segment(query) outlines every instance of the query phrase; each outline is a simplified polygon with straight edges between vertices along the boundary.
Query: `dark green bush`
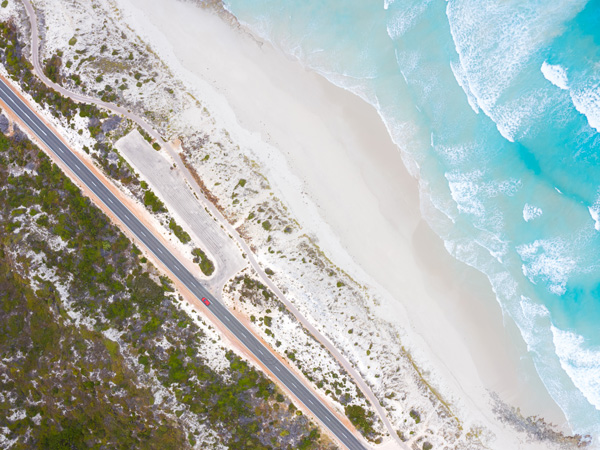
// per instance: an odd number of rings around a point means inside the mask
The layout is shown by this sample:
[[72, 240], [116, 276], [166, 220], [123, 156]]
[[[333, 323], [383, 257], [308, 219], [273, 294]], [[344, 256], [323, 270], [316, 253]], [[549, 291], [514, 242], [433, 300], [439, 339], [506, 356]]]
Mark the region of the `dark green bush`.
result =
[[152, 191], [148, 190], [144, 194], [144, 204], [151, 209], [152, 212], [166, 212], [166, 209], [164, 205], [156, 195]]
[[184, 244], [185, 244], [191, 241], [191, 238], [187, 232], [171, 218], [169, 223], [169, 227], [173, 232], [178, 239]]

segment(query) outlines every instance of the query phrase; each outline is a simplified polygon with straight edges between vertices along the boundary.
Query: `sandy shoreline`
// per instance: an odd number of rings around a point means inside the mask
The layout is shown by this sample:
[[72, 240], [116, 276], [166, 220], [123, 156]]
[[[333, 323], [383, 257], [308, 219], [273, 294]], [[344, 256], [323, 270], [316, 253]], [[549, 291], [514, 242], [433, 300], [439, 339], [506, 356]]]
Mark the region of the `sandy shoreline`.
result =
[[398, 324], [399, 330], [413, 329], [402, 337], [424, 368], [436, 374], [435, 384], [459, 406], [463, 415], [475, 421], [492, 419], [485, 391], [491, 389], [528, 415], [540, 415], [563, 426], [565, 418], [543, 387], [529, 358], [524, 357], [524, 344], [511, 321], [504, 327], [501, 312], [485, 276], [449, 257], [442, 243], [420, 217], [417, 183], [404, 168], [400, 155], [375, 110], [353, 94], [336, 87], [283, 55], [268, 44], [259, 45], [252, 39], [192, 5], [171, 0], [118, 0], [134, 29], [211, 109], [235, 140], [249, 146], [265, 168], [267, 177], [275, 190], [306, 229], [313, 235], [328, 256], [358, 281], [374, 289], [381, 303], [380, 316]]

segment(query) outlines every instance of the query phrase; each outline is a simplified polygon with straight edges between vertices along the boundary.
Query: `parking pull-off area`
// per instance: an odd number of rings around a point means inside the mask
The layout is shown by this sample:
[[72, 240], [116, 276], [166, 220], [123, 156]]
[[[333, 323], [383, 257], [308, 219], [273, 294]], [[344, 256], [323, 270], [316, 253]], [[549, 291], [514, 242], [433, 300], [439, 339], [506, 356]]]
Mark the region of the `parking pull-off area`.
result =
[[217, 269], [211, 279], [206, 282], [214, 292], [219, 292], [224, 284], [233, 276], [247, 265], [237, 244], [222, 230], [221, 226], [206, 210], [203, 203], [204, 198], [195, 194], [191, 189], [176, 165], [161, 152], [154, 150], [138, 131], [134, 130], [116, 142], [116, 147], [122, 155], [129, 163], [151, 187], [173, 213], [182, 220], [178, 221], [184, 226], [192, 238], [194, 242], [208, 253], [210, 258], [214, 262]]

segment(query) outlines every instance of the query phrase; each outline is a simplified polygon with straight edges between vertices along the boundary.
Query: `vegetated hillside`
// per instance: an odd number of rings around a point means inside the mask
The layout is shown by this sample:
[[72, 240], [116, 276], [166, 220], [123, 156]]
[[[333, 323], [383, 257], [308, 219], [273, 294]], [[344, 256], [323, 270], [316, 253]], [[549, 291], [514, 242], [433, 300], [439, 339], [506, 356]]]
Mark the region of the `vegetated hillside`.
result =
[[265, 377], [223, 346], [213, 328], [183, 312], [167, 279], [161, 278], [129, 241], [24, 134], [15, 129], [10, 138], [0, 134], [0, 447], [5, 448], [186, 448], [328, 448], [313, 425]]

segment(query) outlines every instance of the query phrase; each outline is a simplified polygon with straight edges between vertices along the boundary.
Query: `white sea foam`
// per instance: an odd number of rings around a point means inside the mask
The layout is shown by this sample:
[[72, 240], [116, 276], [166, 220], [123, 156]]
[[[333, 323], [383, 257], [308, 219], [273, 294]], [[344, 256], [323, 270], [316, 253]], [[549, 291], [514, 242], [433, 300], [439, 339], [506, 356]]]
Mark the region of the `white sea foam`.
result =
[[523, 217], [526, 222], [528, 222], [542, 215], [542, 209], [538, 207], [529, 204], [525, 204], [523, 211]]
[[[412, 28], [418, 19], [426, 10], [432, 0], [427, 0], [408, 5], [403, 1], [401, 8], [397, 8], [392, 16], [387, 23], [387, 32], [391, 39], [395, 40], [404, 34]], [[385, 0], [384, 8], [387, 9], [395, 1]]]
[[422, 58], [421, 52], [409, 50], [411, 51], [396, 51], [396, 59], [399, 66], [401, 70], [401, 73], [405, 80], [408, 85], [409, 83], [405, 74], [409, 74], [419, 68]]
[[521, 107], [516, 116], [504, 110], [501, 115], [496, 110], [500, 98], [511, 86], [514, 80], [527, 65], [538, 50], [546, 45], [559, 33], [566, 23], [578, 14], [586, 4], [586, 0], [555, 2], [542, 2], [533, 7], [525, 7], [519, 0], [509, 0], [501, 2], [478, 2], [471, 0], [458, 0], [447, 3], [446, 11], [455, 48], [471, 91], [477, 100], [477, 104], [498, 126], [499, 131], [506, 137], [512, 139], [518, 128], [519, 123], [516, 119], [524, 113], [523, 105], [527, 103], [529, 108], [535, 105], [516, 99], [513, 106]]
[[519, 322], [518, 320], [520, 330], [527, 345], [528, 351], [538, 353], [537, 346], [540, 342], [543, 344], [543, 340], [540, 335], [540, 331], [545, 323], [546, 326], [550, 319], [550, 314], [548, 310], [544, 305], [533, 302], [531, 299], [525, 296], [521, 295], [519, 304], [521, 313]]
[[556, 295], [561, 295], [565, 293], [566, 289], [566, 284], [570, 274], [574, 271], [577, 266], [577, 260], [569, 253], [567, 244], [560, 238], [555, 239], [537, 240], [532, 243], [518, 246], [516, 249], [523, 262], [522, 269], [523, 273], [531, 282], [535, 284], [539, 281], [543, 281], [547, 282], [549, 291]]
[[497, 128], [504, 138], [511, 142], [527, 134], [528, 130], [531, 125], [543, 120], [553, 99], [546, 89], [529, 90], [529, 92], [511, 100], [496, 105], [493, 117], [496, 123]]
[[468, 158], [474, 154], [477, 148], [475, 144], [467, 143], [460, 145], [454, 145], [450, 146], [442, 145], [434, 145], [432, 141], [432, 146], [440, 157], [444, 159], [444, 161], [453, 166], [459, 166], [468, 160]]
[[551, 344], [553, 340], [551, 312], [542, 304], [536, 302], [524, 295], [520, 295], [519, 308], [513, 312], [516, 322], [527, 345], [528, 350], [532, 356], [537, 370], [547, 390], [567, 416], [571, 426], [578, 425], [584, 425], [582, 429], [572, 429], [578, 433], [590, 433], [598, 426], [593, 425], [594, 419], [590, 416], [589, 411], [583, 413], [589, 418], [583, 421], [570, 422], [588, 408], [588, 401], [582, 393], [575, 385], [561, 364], [561, 360], [556, 353], [555, 345]]
[[498, 183], [488, 183], [488, 188], [490, 193], [500, 193], [507, 196], [513, 196], [521, 189], [522, 185], [522, 180], [512, 178], [507, 180], [503, 180]]
[[597, 83], [593, 86], [585, 89], [571, 90], [570, 94], [573, 104], [577, 110], [586, 117], [590, 126], [600, 132], [600, 83]]
[[532, 55], [543, 45], [555, 35], [555, 29], [575, 15], [585, 5], [586, 1], [571, 2], [570, 7], [558, 7], [553, 3], [543, 3], [533, 8], [523, 8], [521, 2], [514, 0], [502, 2], [489, 2], [475, 6], [473, 0], [464, 0], [447, 3], [447, 14], [454, 43], [462, 65], [469, 77], [480, 104], [484, 110], [489, 110]]
[[585, 339], [581, 336], [572, 332], [558, 329], [554, 326], [551, 327], [554, 345], [562, 367], [569, 376], [575, 385], [592, 405], [598, 410], [600, 410], [600, 348], [590, 348], [586, 346]]
[[445, 174], [452, 198], [456, 203], [459, 212], [473, 216], [470, 220], [480, 231], [480, 237], [485, 240], [478, 243], [487, 248], [495, 258], [500, 258], [505, 252], [504, 246], [497, 248], [495, 241], [502, 241], [501, 236], [504, 225], [504, 215], [502, 210], [493, 199], [499, 196], [513, 196], [521, 187], [521, 181], [516, 179], [488, 181], [488, 176], [478, 169], [470, 172], [463, 173], [459, 171], [452, 171]]
[[467, 101], [475, 113], [479, 114], [480, 109], [477, 103], [477, 99], [471, 90], [469, 86], [469, 81], [467, 76], [462, 65], [458, 62], [451, 61], [450, 66], [456, 80], [465, 93], [467, 97]]
[[544, 61], [541, 67], [541, 71], [545, 78], [549, 81], [554, 85], [564, 90], [568, 90], [568, 79], [566, 70], [562, 66], [558, 65], [552, 65]]
[[600, 189], [597, 195], [597, 196], [597, 197], [593, 205], [592, 206], [588, 206], [588, 210], [591, 216], [594, 221], [594, 226], [597, 231], [600, 231]]
[[595, 223], [595, 229], [600, 232], [600, 205], [597, 205], [597, 204], [592, 207], [588, 207], [591, 216]]
[[459, 211], [462, 213], [469, 214], [479, 217], [483, 217], [485, 213], [485, 208], [483, 203], [478, 194], [480, 193], [480, 181], [483, 176], [482, 172], [478, 170], [466, 174], [455, 172], [446, 173], [446, 176], [452, 197], [456, 203]]

